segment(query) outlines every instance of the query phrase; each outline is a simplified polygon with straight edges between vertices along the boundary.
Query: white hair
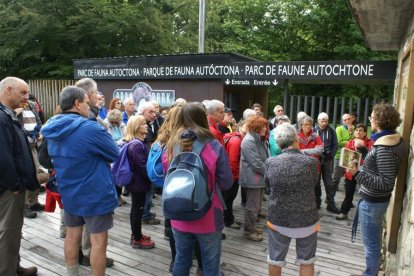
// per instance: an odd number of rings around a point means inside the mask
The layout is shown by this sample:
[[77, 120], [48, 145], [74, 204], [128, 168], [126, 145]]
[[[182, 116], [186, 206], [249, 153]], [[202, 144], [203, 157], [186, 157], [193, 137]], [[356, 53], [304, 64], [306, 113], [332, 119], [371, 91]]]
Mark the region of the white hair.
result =
[[214, 99], [207, 103], [206, 110], [207, 110], [207, 114], [210, 114], [216, 112], [218, 108], [223, 108], [225, 107], [224, 103], [218, 100]]
[[19, 78], [15, 77], [7, 77], [0, 81], [0, 94], [4, 93], [7, 87], [12, 86], [10, 87], [14, 87], [20, 82], [26, 84], [28, 84], [25, 81]]
[[302, 119], [306, 117], [307, 115], [305, 112], [301, 111], [297, 113], [297, 124], [299, 125], [301, 123]]
[[292, 146], [296, 138], [297, 133], [294, 127], [288, 123], [282, 123], [276, 127], [274, 134], [275, 134], [275, 139], [280, 149], [284, 149], [290, 147], [288, 146]]
[[327, 113], [323, 112], [322, 112], [318, 115], [317, 120], [319, 120], [324, 119], [329, 120], [329, 117]]
[[276, 105], [273, 110], [273, 111], [276, 115], [276, 109], [281, 108], [283, 109], [283, 106], [279, 105]]
[[153, 104], [151, 102], [147, 101], [146, 101], [142, 103], [141, 103], [138, 108], [138, 114], [141, 115], [148, 109], [151, 108], [155, 108]]
[[256, 112], [252, 109], [249, 108], [247, 109], [243, 112], [243, 119], [246, 120], [250, 117], [253, 116], [257, 115], [256, 114]]
[[133, 99], [131, 98], [133, 97], [129, 97], [125, 99], [123, 103], [124, 105], [125, 106], [130, 103], [134, 103]]

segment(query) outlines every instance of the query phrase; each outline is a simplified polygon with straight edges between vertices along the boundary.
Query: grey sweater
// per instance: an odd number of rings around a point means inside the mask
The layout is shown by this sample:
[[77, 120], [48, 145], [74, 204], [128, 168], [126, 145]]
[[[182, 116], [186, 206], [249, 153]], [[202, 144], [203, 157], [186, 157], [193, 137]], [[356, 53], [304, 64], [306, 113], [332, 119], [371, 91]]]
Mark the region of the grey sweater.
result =
[[310, 226], [316, 223], [319, 219], [315, 196], [314, 188], [318, 178], [317, 161], [315, 158], [302, 154], [299, 150], [293, 149], [285, 149], [282, 154], [268, 159], [265, 164], [266, 183], [270, 189], [270, 195], [268, 201], [268, 221], [275, 225], [292, 228], [300, 228]]

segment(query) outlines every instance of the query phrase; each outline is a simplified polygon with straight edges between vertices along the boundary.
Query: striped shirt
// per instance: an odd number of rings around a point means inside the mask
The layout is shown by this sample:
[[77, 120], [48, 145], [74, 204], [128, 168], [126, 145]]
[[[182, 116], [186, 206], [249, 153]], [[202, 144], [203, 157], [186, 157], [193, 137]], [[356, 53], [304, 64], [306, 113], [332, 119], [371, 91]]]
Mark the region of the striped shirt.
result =
[[378, 139], [374, 144], [371, 150], [366, 156], [362, 170], [356, 175], [355, 179], [361, 186], [359, 193], [363, 199], [369, 202], [387, 202], [390, 198], [395, 185], [395, 181], [398, 171], [399, 164], [403, 157], [408, 154], [408, 147], [402, 138], [399, 133], [390, 135], [386, 135]]

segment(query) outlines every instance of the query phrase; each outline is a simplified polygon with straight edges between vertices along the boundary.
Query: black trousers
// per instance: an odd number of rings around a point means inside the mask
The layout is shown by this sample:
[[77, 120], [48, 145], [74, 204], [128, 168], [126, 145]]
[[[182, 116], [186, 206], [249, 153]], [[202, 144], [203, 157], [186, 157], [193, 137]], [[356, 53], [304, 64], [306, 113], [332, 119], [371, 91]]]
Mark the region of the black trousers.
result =
[[142, 237], [142, 226], [141, 222], [142, 218], [146, 195], [146, 192], [130, 192], [131, 196], [132, 204], [131, 203], [130, 221], [132, 233], [136, 241], [140, 240]]
[[343, 214], [348, 214], [348, 213], [351, 208], [354, 195], [356, 187], [357, 182], [356, 182], [353, 177], [352, 180], [349, 180], [345, 178], [345, 196], [344, 200], [341, 205], [340, 212]]
[[235, 180], [232, 187], [228, 190], [224, 191], [221, 192], [225, 203], [226, 205], [227, 210], [224, 210], [224, 223], [227, 227], [234, 223], [233, 207], [233, 203], [235, 199], [237, 196], [239, 188], [238, 180]]

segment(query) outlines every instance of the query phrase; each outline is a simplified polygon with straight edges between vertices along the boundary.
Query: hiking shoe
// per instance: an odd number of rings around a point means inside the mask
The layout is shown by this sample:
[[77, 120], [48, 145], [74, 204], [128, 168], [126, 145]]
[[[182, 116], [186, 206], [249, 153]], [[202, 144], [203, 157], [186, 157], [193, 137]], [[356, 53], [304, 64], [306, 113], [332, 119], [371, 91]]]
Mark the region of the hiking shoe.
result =
[[45, 207], [45, 205], [44, 204], [36, 203], [34, 204], [30, 206], [29, 205], [30, 210], [35, 211], [44, 211]]
[[37, 213], [31, 210], [29, 209], [31, 208], [25, 208], [24, 211], [24, 217], [27, 218], [31, 218], [29, 219], [35, 218], [37, 217]]
[[340, 214], [340, 210], [335, 206], [327, 205], [329, 206], [325, 209], [329, 212], [331, 212], [336, 214]]
[[231, 225], [226, 225], [226, 227], [231, 228], [237, 230], [241, 229], [240, 228], [240, 225], [236, 223], [232, 223]]
[[338, 220], [344, 220], [348, 219], [348, 215], [346, 214], [341, 214], [343, 213], [339, 214], [338, 216], [335, 216], [335, 219]]
[[137, 241], [135, 240], [133, 240], [131, 244], [132, 248], [137, 249], [150, 249], [155, 247], [155, 243], [154, 242], [149, 240], [144, 240], [146, 239], [142, 238], [141, 239]]
[[[80, 265], [87, 266], [91, 266], [89, 257], [84, 255], [78, 260]], [[114, 263], [114, 259], [110, 258], [107, 257], [106, 260], [106, 267], [111, 267]]]
[[161, 221], [159, 219], [153, 218], [151, 218], [147, 220], [143, 220], [141, 221], [145, 224], [152, 225], [156, 225], [160, 224]]
[[263, 238], [256, 232], [245, 232], [244, 231], [243, 236], [246, 239], [250, 239], [248, 240], [259, 242], [263, 240]]

